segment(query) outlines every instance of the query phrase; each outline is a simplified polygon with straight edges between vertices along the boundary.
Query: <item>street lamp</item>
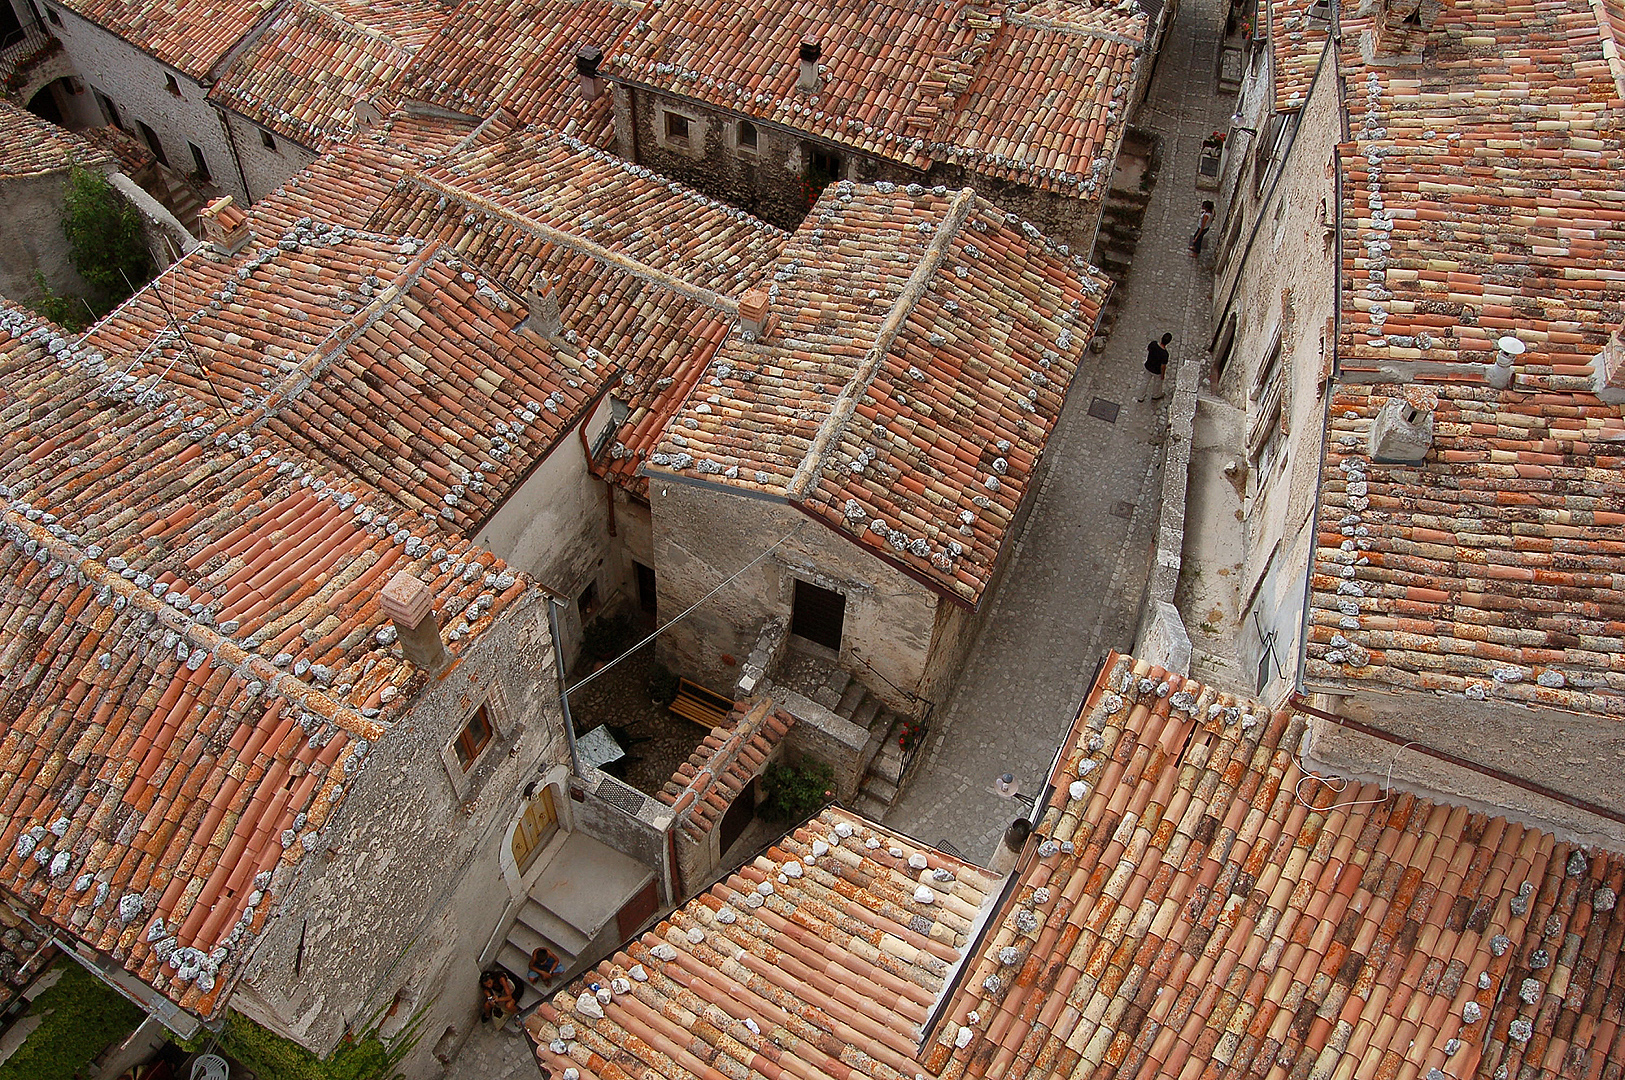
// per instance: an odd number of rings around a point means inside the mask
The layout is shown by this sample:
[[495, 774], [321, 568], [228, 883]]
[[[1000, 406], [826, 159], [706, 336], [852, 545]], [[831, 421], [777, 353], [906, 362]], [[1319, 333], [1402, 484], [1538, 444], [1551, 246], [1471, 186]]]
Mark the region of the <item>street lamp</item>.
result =
[[1242, 122], [1244, 118], [1238, 111], [1230, 117], [1230, 123], [1232, 132], [1244, 132], [1256, 137], [1257, 133], [1256, 129], [1251, 127], [1243, 126]]

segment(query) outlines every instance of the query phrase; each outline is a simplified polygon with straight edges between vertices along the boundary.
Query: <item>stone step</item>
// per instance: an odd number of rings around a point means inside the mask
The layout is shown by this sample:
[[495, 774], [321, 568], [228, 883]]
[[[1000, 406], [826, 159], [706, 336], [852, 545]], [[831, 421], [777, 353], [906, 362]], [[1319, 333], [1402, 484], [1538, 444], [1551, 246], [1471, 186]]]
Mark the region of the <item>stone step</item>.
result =
[[903, 772], [904, 761], [901, 748], [896, 738], [889, 738], [870, 766], [870, 775], [889, 782], [895, 785], [899, 783]]
[[860, 792], [853, 808], [856, 813], [871, 820], [879, 821], [889, 808], [889, 804], [883, 803], [868, 794]]
[[834, 711], [843, 718], [852, 719], [856, 710], [868, 693], [867, 689], [862, 684], [855, 680], [851, 680], [842, 694]]
[[856, 708], [848, 718], [854, 723], [861, 727], [872, 728], [877, 717], [882, 712], [882, 702], [873, 695], [868, 695], [862, 699]]
[[816, 702], [832, 711], [836, 711], [844, 693], [853, 680], [849, 673], [837, 669], [826, 676], [825, 680], [810, 696]]
[[897, 797], [898, 791], [897, 784], [880, 778], [871, 773], [866, 780], [861, 790], [863, 794], [887, 807], [891, 806]]
[[519, 922], [549, 941], [555, 943], [572, 956], [577, 954], [586, 947], [590, 939], [586, 934], [533, 899], [529, 899], [519, 912]]

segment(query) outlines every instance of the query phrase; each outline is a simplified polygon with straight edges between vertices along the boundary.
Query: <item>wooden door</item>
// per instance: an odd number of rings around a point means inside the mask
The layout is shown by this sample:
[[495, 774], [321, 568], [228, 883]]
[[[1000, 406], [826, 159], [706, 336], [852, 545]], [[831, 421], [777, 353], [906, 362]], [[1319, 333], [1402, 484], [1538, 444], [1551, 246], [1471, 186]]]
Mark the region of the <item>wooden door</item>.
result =
[[797, 579], [795, 585], [791, 632], [815, 643], [839, 651], [843, 629], [845, 598], [843, 594]]
[[513, 835], [511, 846], [512, 853], [521, 875], [531, 866], [536, 856], [557, 832], [557, 817], [552, 785], [542, 787], [528, 805]]

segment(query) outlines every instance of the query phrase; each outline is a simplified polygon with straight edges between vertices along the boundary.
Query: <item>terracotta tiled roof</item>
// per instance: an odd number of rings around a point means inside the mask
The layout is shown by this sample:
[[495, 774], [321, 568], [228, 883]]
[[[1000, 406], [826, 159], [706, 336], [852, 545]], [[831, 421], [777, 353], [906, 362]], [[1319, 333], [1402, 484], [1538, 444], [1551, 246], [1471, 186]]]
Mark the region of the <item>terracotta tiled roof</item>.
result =
[[[986, 872], [830, 807], [714, 888], [694, 899], [539, 1008], [525, 1024], [539, 1044], [539, 1058], [555, 1077], [574, 1067], [585, 1078], [659, 1077], [666, 1080], [794, 1076], [801, 1080], [912, 1079], [918, 1070], [913, 1058], [928, 1013], [967, 947], [993, 884]], [[604, 990], [595, 998], [590, 981]]]
[[1617, 406], [1604, 406], [1588, 395], [1499, 391], [1483, 386], [1441, 384], [1431, 452], [1421, 465], [1372, 464], [1367, 443], [1372, 420], [1396, 387], [1340, 384], [1333, 399], [1312, 588], [1307, 674], [1316, 683], [1376, 684], [1385, 689], [1444, 691], [1625, 718], [1625, 679], [1617, 660], [1625, 646], [1625, 546], [1621, 470], [1625, 465], [1625, 428]]
[[81, 130], [78, 134], [107, 154], [116, 163], [120, 171], [132, 176], [155, 161], [154, 155], [133, 136], [110, 124]]
[[[1361, 38], [1373, 23], [1344, 5], [1341, 61], [1351, 142], [1339, 150], [1344, 175], [1342, 331], [1337, 360], [1344, 371], [1369, 371], [1394, 361], [1492, 362], [1500, 335], [1515, 334], [1528, 349], [1518, 369], [1521, 384], [1560, 390], [1585, 390], [1591, 362], [1625, 303], [1625, 213], [1616, 179], [1625, 169], [1625, 102], [1617, 82], [1619, 0], [1563, 0], [1557, 4], [1488, 9], [1466, 4], [1443, 5], [1426, 43], [1427, 65], [1364, 65]], [[1480, 381], [1483, 369], [1461, 368], [1448, 377]]]
[[1116, 154], [1147, 28], [1145, 16], [1117, 14], [1114, 9], [1083, 4], [1047, 2], [1007, 16], [970, 89], [936, 137], [933, 153], [945, 160], [984, 175], [1075, 195], [1103, 195]]
[[788, 713], [775, 709], [770, 698], [755, 703], [737, 702], [724, 725], [715, 727], [657, 794], [657, 799], [688, 814], [682, 826], [689, 835], [700, 837], [711, 831], [755, 775], [796, 720]]
[[[454, 656], [531, 586], [489, 555], [439, 533], [436, 522], [402, 510], [346, 475], [193, 400], [159, 378], [143, 378], [93, 345], [71, 343], [53, 330], [4, 314], [0, 342], [5, 367], [0, 446], [5, 545], [0, 551], [0, 657], [0, 885], [42, 911], [65, 933], [104, 951], [184, 1008], [215, 1015], [299, 858], [313, 848], [353, 774], [423, 682], [392, 646], [394, 631], [374, 597], [394, 572], [409, 571], [431, 585], [439, 611], [461, 615], [446, 630]], [[15, 333], [26, 340], [8, 350], [2, 339]]]
[[1272, 0], [1267, 6], [1261, 5], [1261, 16], [1266, 17], [1273, 69], [1274, 106], [1277, 111], [1300, 109], [1307, 99], [1329, 35], [1329, 18], [1310, 19], [1309, 13], [1318, 0]]
[[1107, 288], [1106, 278], [1025, 224], [996, 210], [969, 192], [842, 184], [830, 187], [789, 244], [769, 282], [774, 323], [763, 341], [731, 337], [714, 362], [710, 378], [692, 393], [649, 461], [650, 472], [668, 471], [799, 502], [809, 513], [966, 603], [979, 602], [1096, 322]]
[[[210, 92], [210, 98], [277, 134], [313, 150], [350, 134], [356, 102], [370, 98], [393, 82], [412, 57], [399, 40], [366, 26], [344, 21], [328, 9], [305, 0], [289, 0], [262, 35], [238, 56]], [[426, 6], [418, 13], [420, 22], [444, 17], [437, 9]]]
[[189, 76], [201, 80], [262, 17], [275, 0], [64, 0], [63, 6]]
[[569, 0], [537, 6], [508, 3], [504, 0], [466, 0], [440, 28], [436, 38], [424, 46], [398, 85], [401, 96], [483, 119], [502, 107], [520, 119], [607, 149], [614, 144], [612, 96], [607, 88], [590, 102], [579, 95], [576, 84], [575, 55], [585, 45], [606, 49], [638, 18], [637, 6], [615, 0]]
[[1305, 776], [1295, 759], [1305, 722], [1116, 655], [1110, 659], [1060, 757], [1032, 857], [975, 954], [922, 1064], [931, 1075], [1028, 1080], [1053, 1077], [1200, 1078], [1228, 1076], [1362, 1078], [1608, 1076], [1617, 1062], [1625, 921], [1614, 900], [1625, 879], [1625, 856], [1588, 852], [1500, 818], [1381, 789]]
[[[614, 76], [788, 127], [923, 170], [935, 160], [948, 160], [978, 172], [1077, 194], [1079, 182], [1096, 179], [1109, 169], [1137, 55], [1143, 46], [1148, 21], [1135, 5], [1089, 2], [1009, 6], [983, 2], [845, 3], [812, 10], [788, 0], [746, 9], [717, 0], [669, 0], [656, 9], [644, 9], [640, 22], [607, 54]], [[824, 83], [816, 95], [797, 90], [800, 43], [819, 42]]]
[[648, 482], [636, 472], [666, 422], [697, 381], [727, 332], [732, 305], [727, 298], [765, 276], [789, 236], [739, 211], [573, 140], [493, 124], [465, 150], [413, 175], [374, 218], [372, 227], [435, 238], [517, 294], [547, 286], [558, 306], [563, 338], [557, 361], [588, 398], [607, 389], [626, 405], [628, 414], [595, 466], [601, 473], [641, 495]]
[[28, 177], [66, 170], [75, 163], [90, 167], [106, 163], [112, 156], [80, 137], [9, 102], [0, 100], [0, 180]]

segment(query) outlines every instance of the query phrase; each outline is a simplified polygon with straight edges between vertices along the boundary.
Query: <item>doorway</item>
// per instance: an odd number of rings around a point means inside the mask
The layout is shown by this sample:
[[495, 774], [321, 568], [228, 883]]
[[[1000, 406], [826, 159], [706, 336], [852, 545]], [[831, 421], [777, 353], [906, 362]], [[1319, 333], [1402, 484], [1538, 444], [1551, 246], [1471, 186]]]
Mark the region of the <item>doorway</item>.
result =
[[842, 593], [796, 579], [790, 632], [817, 644], [839, 652], [844, 623], [845, 598]]
[[758, 788], [758, 778], [753, 778], [725, 813], [719, 826], [719, 854], [725, 855], [754, 820]]
[[529, 869], [537, 855], [557, 832], [558, 824], [552, 785], [544, 785], [528, 805], [511, 839], [511, 851], [521, 876]]
[[639, 562], [634, 561], [639, 602], [641, 610], [650, 614], [656, 613], [657, 609], [656, 576], [654, 569]]

